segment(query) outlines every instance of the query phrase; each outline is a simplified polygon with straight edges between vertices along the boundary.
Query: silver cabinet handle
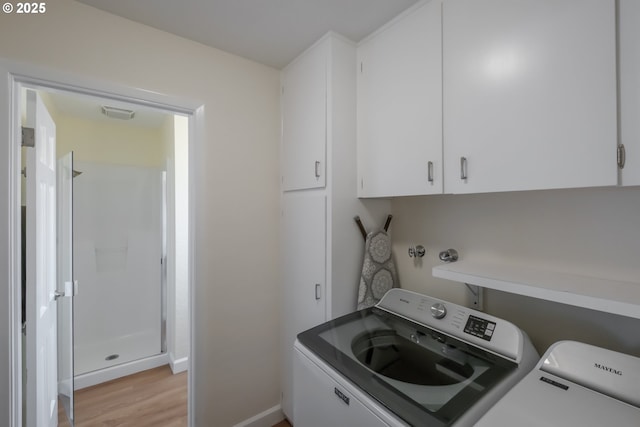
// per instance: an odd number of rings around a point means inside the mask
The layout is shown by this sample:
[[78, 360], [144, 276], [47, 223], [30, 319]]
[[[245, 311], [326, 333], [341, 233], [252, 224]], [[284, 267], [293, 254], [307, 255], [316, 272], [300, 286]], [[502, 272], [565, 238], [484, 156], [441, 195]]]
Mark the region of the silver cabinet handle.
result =
[[315, 177], [318, 178], [320, 177], [320, 161], [315, 161]]
[[619, 146], [618, 144], [617, 155], [617, 161], [619, 169], [623, 169], [625, 165], [626, 161], [626, 153], [624, 144], [620, 144]]
[[428, 182], [432, 184], [434, 183], [433, 168], [433, 163], [434, 162], [430, 161], [428, 163]]
[[315, 285], [315, 298], [316, 300], [320, 300], [321, 296], [320, 292], [321, 288], [320, 290], [321, 285], [318, 283], [316, 284]]
[[460, 157], [460, 179], [463, 180], [467, 180], [467, 158], [465, 157]]

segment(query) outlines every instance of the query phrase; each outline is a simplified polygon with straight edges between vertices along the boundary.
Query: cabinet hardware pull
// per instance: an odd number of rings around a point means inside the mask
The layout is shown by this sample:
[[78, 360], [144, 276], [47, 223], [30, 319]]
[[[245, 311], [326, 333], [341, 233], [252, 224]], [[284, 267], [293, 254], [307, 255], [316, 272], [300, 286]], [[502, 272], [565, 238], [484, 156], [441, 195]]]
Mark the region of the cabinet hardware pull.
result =
[[617, 148], [617, 162], [619, 169], [623, 169], [625, 165], [626, 161], [626, 153], [624, 144], [620, 144]]
[[315, 298], [316, 300], [320, 300], [321, 297], [320, 292], [320, 286], [322, 286], [318, 283], [316, 284], [315, 285]]
[[463, 180], [467, 180], [467, 158], [465, 157], [460, 157], [460, 179]]
[[318, 178], [320, 177], [320, 161], [315, 161], [315, 177]]
[[434, 162], [430, 161], [428, 163], [428, 182], [432, 184], [434, 183], [433, 168], [433, 163]]

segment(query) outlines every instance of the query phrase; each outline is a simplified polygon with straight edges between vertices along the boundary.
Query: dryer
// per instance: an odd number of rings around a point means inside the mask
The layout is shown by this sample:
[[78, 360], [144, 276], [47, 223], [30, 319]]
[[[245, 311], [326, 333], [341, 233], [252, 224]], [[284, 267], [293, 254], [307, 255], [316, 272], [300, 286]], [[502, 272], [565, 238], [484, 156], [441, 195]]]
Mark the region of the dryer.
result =
[[534, 367], [539, 357], [526, 334], [510, 322], [459, 305], [401, 289], [391, 289], [376, 306], [335, 319], [299, 334], [294, 347], [293, 423], [298, 427], [363, 426], [471, 426], [516, 383]]
[[640, 426], [640, 358], [575, 341], [560, 341], [550, 347], [533, 370], [498, 402], [476, 425], [480, 427], [554, 427], [593, 426], [636, 427]]

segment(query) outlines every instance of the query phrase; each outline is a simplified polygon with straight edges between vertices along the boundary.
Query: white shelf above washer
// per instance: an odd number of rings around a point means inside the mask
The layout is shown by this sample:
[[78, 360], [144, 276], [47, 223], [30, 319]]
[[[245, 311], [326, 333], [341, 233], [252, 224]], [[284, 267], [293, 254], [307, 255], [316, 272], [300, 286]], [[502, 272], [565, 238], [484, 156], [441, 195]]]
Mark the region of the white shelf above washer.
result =
[[575, 274], [563, 273], [515, 265], [467, 261], [465, 260], [433, 267], [432, 274], [436, 277], [502, 291], [571, 305], [634, 318], [640, 319], [640, 283], [583, 276]]

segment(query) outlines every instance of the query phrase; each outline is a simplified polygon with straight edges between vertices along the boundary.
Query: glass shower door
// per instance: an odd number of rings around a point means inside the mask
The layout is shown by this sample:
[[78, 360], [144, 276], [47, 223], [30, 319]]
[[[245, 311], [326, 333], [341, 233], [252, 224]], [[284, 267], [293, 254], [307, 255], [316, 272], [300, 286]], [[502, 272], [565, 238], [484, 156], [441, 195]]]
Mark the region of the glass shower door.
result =
[[74, 371], [73, 330], [73, 301], [75, 293], [75, 285], [73, 277], [73, 182], [74, 174], [78, 174], [73, 168], [73, 151], [58, 159], [57, 170], [57, 215], [58, 221], [57, 266], [58, 274], [56, 297], [58, 303], [57, 310], [57, 332], [58, 392], [58, 421], [60, 426], [74, 426]]

